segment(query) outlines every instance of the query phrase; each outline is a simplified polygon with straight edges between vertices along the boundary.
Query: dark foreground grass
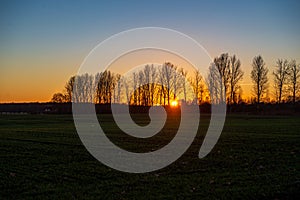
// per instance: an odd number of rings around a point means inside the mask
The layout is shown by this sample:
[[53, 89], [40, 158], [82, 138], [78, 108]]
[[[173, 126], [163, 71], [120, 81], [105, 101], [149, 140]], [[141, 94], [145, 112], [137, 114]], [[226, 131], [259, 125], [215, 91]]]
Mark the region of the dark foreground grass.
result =
[[[1, 185], [0, 199], [51, 199], [55, 198], [62, 199], [300, 199], [300, 153], [300, 117], [290, 116], [273, 117], [243, 116], [227, 116], [226, 124], [220, 139], [211, 153], [205, 158], [200, 160], [197, 157], [204, 133], [209, 122], [209, 116], [202, 116], [198, 135], [191, 147], [179, 160], [164, 169], [150, 173], [142, 174], [130, 174], [116, 171], [105, 166], [93, 158], [86, 150], [77, 136], [71, 115], [0, 115], [0, 165]], [[162, 133], [144, 142], [129, 137], [121, 133], [110, 121], [111, 115], [100, 116], [99, 121], [104, 125], [109, 137], [117, 144], [123, 148], [133, 151], [140, 152], [159, 149], [171, 140], [177, 127], [176, 120], [171, 118], [166, 130]], [[145, 119], [141, 116], [137, 116], [142, 124]]]

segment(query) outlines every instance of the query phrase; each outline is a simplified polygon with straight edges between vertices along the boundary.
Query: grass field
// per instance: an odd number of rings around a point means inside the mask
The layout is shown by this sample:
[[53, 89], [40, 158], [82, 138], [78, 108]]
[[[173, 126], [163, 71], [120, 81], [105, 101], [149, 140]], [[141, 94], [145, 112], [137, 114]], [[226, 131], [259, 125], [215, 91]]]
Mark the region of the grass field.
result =
[[[300, 199], [300, 116], [251, 116], [235, 115], [227, 116], [225, 126], [220, 139], [211, 153], [203, 159], [198, 159], [198, 154], [205, 131], [209, 122], [209, 116], [202, 116], [198, 135], [189, 149], [179, 160], [167, 167], [158, 171], [144, 174], [132, 174], [116, 171], [107, 167], [99, 162], [89, 154], [82, 144], [76, 132], [71, 115], [0, 115], [0, 162], [1, 188], [0, 199], [29, 199], [33, 198], [48, 199], [58, 198], [63, 199], [234, 199]], [[158, 135], [146, 140], [132, 138], [122, 133], [110, 120], [111, 115], [103, 115], [98, 118], [112, 141], [123, 148], [132, 151], [141, 152], [153, 150], [163, 147], [171, 140], [178, 125], [177, 117], [168, 118], [167, 129]], [[137, 119], [139, 124], [147, 121], [147, 117], [137, 115], [133, 117]]]

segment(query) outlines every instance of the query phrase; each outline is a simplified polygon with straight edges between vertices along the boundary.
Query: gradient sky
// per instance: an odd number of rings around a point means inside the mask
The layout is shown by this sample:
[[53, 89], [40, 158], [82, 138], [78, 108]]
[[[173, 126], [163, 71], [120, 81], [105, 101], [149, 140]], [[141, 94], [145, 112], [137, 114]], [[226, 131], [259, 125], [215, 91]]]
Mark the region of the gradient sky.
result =
[[100, 42], [112, 35], [125, 30], [139, 27], [152, 26], [169, 28], [185, 33], [199, 42], [209, 53], [213, 58], [224, 52], [236, 54], [241, 61], [244, 72], [243, 89], [248, 95], [251, 82], [250, 78], [251, 64], [253, 57], [259, 54], [263, 56], [271, 74], [278, 58], [295, 59], [300, 64], [300, 1], [184, 1], [62, 1], [48, 0], [38, 1], [9, 1], [0, 1], [0, 102], [44, 102], [50, 100], [53, 93], [62, 91], [63, 87], [70, 76], [75, 74], [86, 55]]

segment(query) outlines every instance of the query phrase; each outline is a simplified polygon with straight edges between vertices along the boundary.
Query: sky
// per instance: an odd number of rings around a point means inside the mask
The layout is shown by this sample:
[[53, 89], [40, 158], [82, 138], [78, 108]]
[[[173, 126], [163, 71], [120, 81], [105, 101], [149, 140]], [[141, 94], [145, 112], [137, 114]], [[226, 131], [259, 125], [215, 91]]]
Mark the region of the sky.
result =
[[224, 52], [237, 55], [242, 64], [242, 68], [245, 73], [242, 85], [245, 95], [250, 95], [251, 81], [250, 77], [251, 63], [254, 56], [262, 55], [271, 74], [278, 58], [287, 59], [295, 59], [300, 64], [300, 1], [273, 1], [230, 1], [200, 1], [135, 1], [131, 0], [125, 1], [85, 1], [49, 0], [37, 1], [30, 0], [24, 1], [0, 0], [0, 102], [49, 102], [54, 93], [62, 91], [66, 82], [71, 76], [75, 75], [84, 59], [96, 45], [110, 36], [129, 29], [141, 27], [162, 27], [177, 30], [191, 37], [203, 46], [213, 58]]

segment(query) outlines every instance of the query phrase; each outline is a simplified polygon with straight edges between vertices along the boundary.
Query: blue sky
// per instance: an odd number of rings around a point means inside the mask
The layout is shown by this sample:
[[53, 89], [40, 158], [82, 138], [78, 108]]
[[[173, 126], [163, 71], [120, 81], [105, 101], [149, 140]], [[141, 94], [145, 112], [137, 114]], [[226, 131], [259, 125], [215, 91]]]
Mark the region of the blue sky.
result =
[[[95, 45], [112, 35], [125, 30], [138, 27], [151, 26], [170, 28], [184, 33], [192, 37], [202, 44], [213, 57], [225, 52], [235, 54], [240, 58], [245, 72], [245, 76], [249, 76], [252, 58], [258, 54], [262, 54], [271, 72], [277, 58], [295, 59], [300, 63], [300, 1], [173, 1], [55, 1], [32, 1], [27, 1], [0, 1], [0, 102], [23, 101], [45, 101], [50, 100], [52, 94], [62, 89], [67, 79], [76, 72], [83, 59]], [[249, 83], [249, 78], [245, 77], [245, 84]]]

